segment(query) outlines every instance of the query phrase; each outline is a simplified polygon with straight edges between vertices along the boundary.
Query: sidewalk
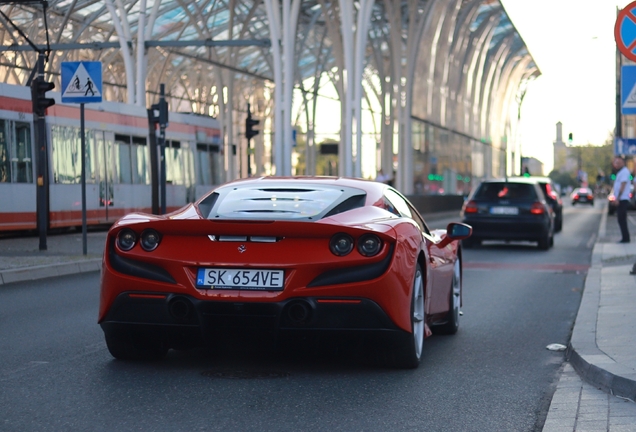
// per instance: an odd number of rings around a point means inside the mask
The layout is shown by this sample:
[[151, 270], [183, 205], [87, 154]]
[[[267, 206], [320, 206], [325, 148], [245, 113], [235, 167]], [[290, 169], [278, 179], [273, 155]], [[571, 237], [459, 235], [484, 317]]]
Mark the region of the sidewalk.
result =
[[91, 271], [99, 271], [107, 232], [103, 231], [88, 231], [87, 236], [87, 254], [83, 255], [83, 240], [81, 232], [70, 232], [59, 234], [48, 235], [46, 239], [47, 250], [39, 251], [39, 236], [35, 235], [15, 237], [0, 237], [0, 286], [10, 283]]
[[564, 366], [564, 370], [553, 396], [543, 432], [584, 431], [636, 432], [636, 330], [636, 275], [629, 275], [636, 260], [636, 214], [628, 212], [628, 221], [632, 242], [627, 244], [615, 243], [621, 238], [616, 216], [608, 216], [605, 203], [592, 258], [592, 263], [587, 275], [583, 294], [567, 353], [568, 362]]

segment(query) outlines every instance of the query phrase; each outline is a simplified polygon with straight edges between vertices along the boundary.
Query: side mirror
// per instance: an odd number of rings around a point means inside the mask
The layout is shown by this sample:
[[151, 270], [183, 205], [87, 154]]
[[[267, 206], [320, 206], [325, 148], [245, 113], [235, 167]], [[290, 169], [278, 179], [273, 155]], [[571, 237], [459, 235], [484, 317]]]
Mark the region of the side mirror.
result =
[[455, 240], [461, 240], [469, 237], [472, 233], [472, 227], [466, 224], [460, 223], [450, 223], [447, 228], [447, 234]]
[[448, 224], [447, 229], [447, 234], [441, 241], [438, 245], [440, 248], [444, 247], [453, 241], [458, 240], [463, 240], [469, 237], [472, 233], [472, 227], [466, 224], [453, 222]]

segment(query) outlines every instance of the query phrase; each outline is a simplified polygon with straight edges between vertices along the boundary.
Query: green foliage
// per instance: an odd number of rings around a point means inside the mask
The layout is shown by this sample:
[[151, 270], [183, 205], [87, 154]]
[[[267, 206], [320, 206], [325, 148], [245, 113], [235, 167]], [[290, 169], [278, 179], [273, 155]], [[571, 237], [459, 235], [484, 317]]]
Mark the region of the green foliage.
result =
[[567, 172], [561, 172], [554, 170], [548, 176], [557, 184], [561, 185], [561, 187], [565, 188], [568, 186], [577, 187], [578, 185], [575, 176]]
[[605, 145], [599, 146], [592, 145], [569, 147], [569, 157], [575, 160], [577, 168], [571, 172], [559, 172], [558, 170], [552, 171], [549, 175], [555, 183], [561, 184], [564, 187], [570, 186], [575, 187], [579, 186], [577, 179], [577, 171], [579, 167], [588, 174], [588, 183], [591, 187], [597, 183], [597, 175], [602, 175], [607, 183], [612, 172], [613, 150], [612, 140], [608, 140]]

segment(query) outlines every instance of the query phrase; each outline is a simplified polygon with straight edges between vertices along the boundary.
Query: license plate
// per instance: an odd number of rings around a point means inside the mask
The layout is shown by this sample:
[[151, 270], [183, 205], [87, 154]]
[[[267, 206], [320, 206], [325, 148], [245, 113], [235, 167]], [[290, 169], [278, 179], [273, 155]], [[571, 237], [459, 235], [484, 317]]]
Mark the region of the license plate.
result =
[[198, 288], [209, 289], [231, 289], [279, 291], [283, 291], [284, 275], [284, 270], [244, 269], [206, 268], [199, 268], [197, 274], [197, 280], [196, 284]]
[[519, 211], [517, 207], [491, 207], [490, 212], [491, 214], [504, 215], [516, 215], [520, 212]]
[[587, 197], [580, 197], [579, 200], [582, 201], [587, 201]]

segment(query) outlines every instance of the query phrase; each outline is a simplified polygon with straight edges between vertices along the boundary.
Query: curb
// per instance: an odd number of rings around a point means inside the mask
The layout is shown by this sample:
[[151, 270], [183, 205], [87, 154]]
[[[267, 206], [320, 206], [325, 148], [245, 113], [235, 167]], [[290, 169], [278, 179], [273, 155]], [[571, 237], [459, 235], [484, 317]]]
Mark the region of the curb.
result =
[[[585, 381], [612, 395], [636, 401], [636, 377], [633, 371], [618, 363], [598, 348], [596, 341], [597, 327], [597, 322], [601, 293], [602, 263], [602, 246], [596, 243], [593, 250], [592, 259], [592, 265], [588, 271], [584, 286], [583, 294], [568, 348], [566, 358]], [[604, 209], [599, 229], [597, 240], [605, 236], [605, 225], [607, 221], [607, 213]], [[630, 374], [634, 379], [628, 378]]]
[[102, 258], [95, 258], [72, 262], [60, 263], [43, 265], [24, 268], [5, 270], [0, 271], [0, 286], [6, 284], [12, 283], [66, 275], [96, 271], [101, 269]]

